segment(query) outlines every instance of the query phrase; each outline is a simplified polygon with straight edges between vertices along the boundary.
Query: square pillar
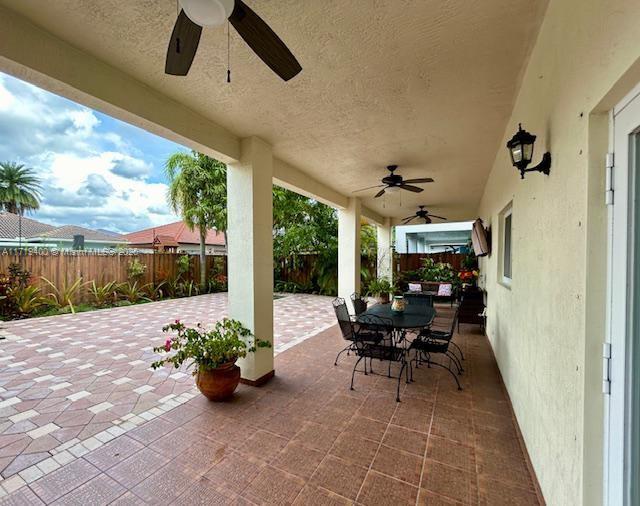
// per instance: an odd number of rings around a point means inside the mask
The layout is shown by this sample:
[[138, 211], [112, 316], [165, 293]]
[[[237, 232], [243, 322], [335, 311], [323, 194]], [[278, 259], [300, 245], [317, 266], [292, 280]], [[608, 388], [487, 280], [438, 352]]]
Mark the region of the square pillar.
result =
[[338, 210], [338, 295], [349, 302], [351, 293], [360, 292], [361, 271], [360, 273], [361, 259], [361, 203], [359, 198], [350, 198], [347, 208]]
[[393, 248], [392, 245], [392, 231], [393, 229], [390, 218], [385, 218], [384, 224], [376, 226], [377, 234], [377, 277], [388, 279], [391, 283], [392, 279]]
[[[227, 173], [228, 251], [228, 283], [229, 317], [238, 320], [258, 338], [273, 343], [273, 249], [272, 228], [273, 224], [272, 193], [273, 160], [271, 147], [260, 139], [253, 137], [241, 140], [241, 157], [237, 163], [229, 165]], [[239, 361], [242, 381], [254, 385], [262, 384], [274, 375], [274, 348], [258, 348], [256, 352]]]

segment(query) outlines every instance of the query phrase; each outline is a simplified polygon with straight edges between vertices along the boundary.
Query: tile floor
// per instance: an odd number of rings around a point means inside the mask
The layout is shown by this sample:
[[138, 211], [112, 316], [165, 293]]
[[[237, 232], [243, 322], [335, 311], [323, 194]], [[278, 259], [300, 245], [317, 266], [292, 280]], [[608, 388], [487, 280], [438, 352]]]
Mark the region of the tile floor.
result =
[[[354, 392], [348, 388], [354, 357], [343, 356], [337, 368], [333, 364], [336, 353], [344, 344], [335, 325], [280, 353], [276, 358], [276, 377], [261, 389], [241, 385], [231, 402], [212, 404], [193, 390], [189, 376], [173, 381], [172, 393], [150, 392], [140, 395], [165, 395], [157, 407], [133, 414], [139, 400], [121, 418], [122, 422], [97, 432], [93, 437], [58, 451], [42, 462], [4, 480], [2, 504], [294, 504], [298, 505], [343, 504], [381, 505], [412, 504], [540, 504], [489, 343], [471, 327], [457, 338], [466, 354], [462, 393], [445, 371], [422, 367], [414, 373], [415, 383], [402, 384], [402, 403], [395, 403], [395, 382], [383, 376], [357, 375]], [[91, 397], [70, 402], [86, 403], [71, 416], [37, 425], [43, 434], [30, 442], [46, 441], [67, 428], [68, 420], [86, 427], [102, 423], [94, 419], [115, 409], [99, 405], [112, 402], [108, 396], [96, 403], [94, 383], [102, 384], [105, 391], [131, 393], [132, 384], [106, 385], [108, 375], [91, 378]], [[4, 410], [14, 410], [27, 399], [3, 391]], [[7, 423], [7, 428], [33, 420], [28, 410], [41, 411], [30, 405]], [[23, 368], [39, 367], [12, 352], [10, 363], [25, 361]], [[38, 377], [50, 374], [61, 377], [59, 370], [37, 372]], [[34, 454], [51, 452], [44, 443]], [[86, 416], [89, 406], [99, 411]], [[127, 377], [138, 377], [129, 371]]]
[[[151, 371], [149, 367], [155, 356], [151, 348], [165, 341], [160, 332], [163, 325], [179, 317], [187, 323], [212, 322], [227, 315], [227, 294], [212, 294], [203, 296], [76, 314], [0, 323], [0, 334], [8, 337], [0, 342], [0, 494], [23, 482], [30, 482], [58, 468], [70, 458], [107, 442], [151, 418], [188, 400], [194, 387], [191, 375], [181, 371], [169, 370]], [[276, 299], [274, 303], [275, 327], [275, 353], [279, 352], [334, 324], [335, 317], [330, 302], [331, 298], [298, 294]]]

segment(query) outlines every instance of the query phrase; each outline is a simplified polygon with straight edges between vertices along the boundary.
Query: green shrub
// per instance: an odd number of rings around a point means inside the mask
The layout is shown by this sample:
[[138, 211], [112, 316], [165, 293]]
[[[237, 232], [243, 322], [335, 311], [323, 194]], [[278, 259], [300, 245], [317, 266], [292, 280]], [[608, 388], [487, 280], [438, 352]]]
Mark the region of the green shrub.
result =
[[147, 302], [151, 301], [147, 294], [148, 285], [140, 286], [137, 281], [133, 282], [128, 281], [118, 285], [117, 288], [118, 297], [122, 300], [124, 300], [131, 304], [135, 304], [141, 302]]
[[116, 282], [112, 281], [102, 285], [97, 285], [94, 279], [89, 287], [89, 292], [93, 299], [93, 301], [97, 307], [104, 307], [113, 304], [117, 298], [117, 290], [118, 286]]
[[47, 278], [43, 277], [41, 279], [48, 284], [52, 291], [45, 296], [45, 304], [58, 309], [62, 309], [68, 307], [72, 313], [75, 313], [74, 305], [81, 289], [83, 287], [82, 278], [78, 278], [74, 283], [68, 284], [65, 280], [59, 288]]
[[366, 295], [371, 296], [377, 297], [384, 294], [389, 294], [394, 291], [394, 287], [388, 279], [384, 278], [376, 278], [371, 281], [368, 285], [366, 289]]
[[128, 265], [127, 270], [128, 279], [133, 282], [139, 282], [142, 278], [146, 272], [147, 266], [141, 262], [138, 258], [134, 258]]
[[31, 285], [25, 286], [17, 286], [12, 288], [9, 293], [9, 297], [15, 306], [15, 310], [19, 317], [25, 317], [30, 315], [44, 305], [44, 302], [38, 287]]

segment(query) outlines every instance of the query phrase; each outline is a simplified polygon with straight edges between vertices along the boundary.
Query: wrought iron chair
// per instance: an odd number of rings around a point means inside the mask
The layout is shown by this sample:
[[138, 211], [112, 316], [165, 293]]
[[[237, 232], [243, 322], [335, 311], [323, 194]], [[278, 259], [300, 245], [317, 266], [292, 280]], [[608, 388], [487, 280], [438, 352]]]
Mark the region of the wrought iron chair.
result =
[[[415, 354], [414, 361], [418, 368], [420, 363], [426, 362], [428, 366], [435, 365], [448, 370], [455, 380], [459, 390], [462, 390], [458, 377], [463, 371], [461, 364], [457, 356], [448, 349], [454, 332], [458, 314], [456, 310], [451, 322], [450, 331], [446, 332], [426, 329], [417, 336], [410, 345], [409, 350], [414, 350]], [[441, 363], [432, 361], [432, 354], [439, 354], [449, 358], [449, 365], [445, 365]], [[455, 373], [451, 367], [453, 363], [457, 371]]]
[[334, 299], [332, 303], [343, 338], [348, 342], [347, 346], [338, 353], [335, 360], [334, 365], [337, 366], [340, 355], [345, 352], [355, 351], [356, 330], [358, 330], [361, 340], [367, 340], [375, 342], [378, 338], [377, 333], [370, 332], [365, 329], [360, 329], [358, 323], [354, 322], [349, 313], [344, 299], [339, 297]]
[[429, 294], [417, 292], [405, 292], [404, 296], [408, 304], [418, 306], [433, 307], [433, 295]]
[[358, 292], [354, 292], [351, 296], [351, 300], [353, 304], [355, 315], [358, 316], [365, 312], [367, 309], [367, 302]]
[[[391, 362], [401, 363], [397, 379], [397, 390], [396, 401], [401, 402], [399, 393], [403, 372], [405, 372], [407, 384], [410, 380], [409, 371], [410, 364], [406, 361], [406, 348], [396, 345], [393, 335], [394, 329], [392, 320], [375, 315], [364, 315], [359, 318], [359, 326], [354, 343], [355, 347], [355, 352], [358, 357], [353, 369], [350, 389], [354, 391], [354, 381], [356, 372], [373, 373], [372, 366], [373, 359], [389, 362], [389, 377], [391, 377]], [[357, 371], [357, 367], [364, 358], [364, 371]], [[369, 372], [367, 370], [367, 358], [370, 364]], [[375, 340], [370, 339], [372, 335], [376, 336]]]

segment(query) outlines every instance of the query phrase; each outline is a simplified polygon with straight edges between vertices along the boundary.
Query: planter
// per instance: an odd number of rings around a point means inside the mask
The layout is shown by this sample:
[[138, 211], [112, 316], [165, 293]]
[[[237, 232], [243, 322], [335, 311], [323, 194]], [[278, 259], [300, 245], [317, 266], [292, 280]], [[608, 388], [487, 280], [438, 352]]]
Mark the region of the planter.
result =
[[377, 302], [381, 304], [384, 304], [389, 303], [390, 298], [388, 293], [384, 293], [382, 294], [378, 294], [376, 297]]
[[222, 401], [227, 399], [233, 395], [240, 381], [240, 368], [236, 365], [234, 361], [221, 366], [213, 370], [204, 371], [200, 371], [195, 375], [196, 385], [203, 395], [212, 401]]

